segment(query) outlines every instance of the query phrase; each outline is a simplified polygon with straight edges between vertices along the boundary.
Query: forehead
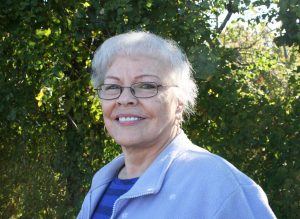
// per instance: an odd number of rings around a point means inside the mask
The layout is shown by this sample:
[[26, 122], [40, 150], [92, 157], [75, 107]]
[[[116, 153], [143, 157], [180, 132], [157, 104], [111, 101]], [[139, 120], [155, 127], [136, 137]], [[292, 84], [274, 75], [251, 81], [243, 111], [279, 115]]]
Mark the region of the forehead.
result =
[[123, 77], [130, 78], [141, 78], [146, 77], [151, 78], [164, 79], [168, 75], [170, 71], [167, 64], [164, 62], [155, 58], [144, 56], [117, 56], [112, 62], [109, 67], [105, 75], [105, 79], [110, 78], [125, 78]]

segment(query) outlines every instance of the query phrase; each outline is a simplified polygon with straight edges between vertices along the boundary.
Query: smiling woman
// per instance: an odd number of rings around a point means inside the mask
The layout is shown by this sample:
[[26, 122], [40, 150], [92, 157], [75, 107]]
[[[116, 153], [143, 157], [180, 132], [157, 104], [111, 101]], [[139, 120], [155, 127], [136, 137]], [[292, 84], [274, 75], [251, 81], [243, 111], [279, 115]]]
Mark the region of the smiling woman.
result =
[[144, 32], [130, 32], [113, 37], [104, 42], [95, 53], [92, 65], [92, 82], [102, 102], [103, 118], [108, 131], [122, 149], [123, 153], [101, 169], [94, 176], [91, 187], [84, 201], [78, 218], [82, 219], [91, 218], [216, 218], [276, 218], [270, 208], [265, 194], [257, 184], [222, 158], [207, 151], [191, 143], [181, 128], [184, 113], [191, 113], [194, 106], [197, 90], [192, 74], [191, 67], [186, 57], [173, 41], [163, 39], [153, 34]]
[[[116, 84], [116, 86], [130, 86], [136, 88], [136, 84], [154, 83], [154, 87], [144, 86], [142, 94], [149, 94], [146, 96], [137, 98], [129, 89], [124, 89], [121, 94], [119, 91], [120, 96], [113, 100], [102, 100], [103, 114], [105, 124], [107, 129], [116, 142], [122, 146], [124, 154], [129, 147], [132, 152], [134, 146], [136, 150], [142, 149], [143, 153], [156, 155], [162, 148], [176, 136], [179, 131], [179, 126], [175, 124], [177, 123], [176, 114], [181, 114], [179, 106], [183, 104], [173, 95], [175, 87], [157, 87], [160, 85], [169, 83], [170, 73], [160, 67], [159, 60], [145, 56], [135, 57], [128, 57], [120, 56], [115, 59], [107, 71], [104, 80], [104, 84]], [[136, 173], [131, 173], [135, 176], [141, 173], [142, 169]], [[146, 168], [152, 160], [150, 158], [145, 167]], [[139, 159], [135, 154], [134, 160]], [[127, 169], [129, 175], [131, 169]], [[137, 90], [132, 88], [131, 91]]]

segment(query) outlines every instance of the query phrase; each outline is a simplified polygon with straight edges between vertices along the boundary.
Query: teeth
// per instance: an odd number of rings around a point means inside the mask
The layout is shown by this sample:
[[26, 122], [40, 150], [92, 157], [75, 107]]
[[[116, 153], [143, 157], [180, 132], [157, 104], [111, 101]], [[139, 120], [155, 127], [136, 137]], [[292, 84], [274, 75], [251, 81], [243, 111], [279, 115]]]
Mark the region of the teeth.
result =
[[143, 118], [135, 117], [119, 117], [119, 121], [122, 122], [135, 121], [140, 120]]

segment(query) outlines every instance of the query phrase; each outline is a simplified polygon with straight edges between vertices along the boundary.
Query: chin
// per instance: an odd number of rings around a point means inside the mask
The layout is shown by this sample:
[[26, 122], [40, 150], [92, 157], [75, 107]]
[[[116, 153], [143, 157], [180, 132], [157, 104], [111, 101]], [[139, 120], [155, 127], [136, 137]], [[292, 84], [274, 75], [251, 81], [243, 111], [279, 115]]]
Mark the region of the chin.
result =
[[138, 140], [137, 139], [133, 139], [133, 136], [131, 137], [127, 135], [125, 136], [127, 137], [123, 137], [119, 135], [115, 136], [112, 136], [112, 137], [116, 142], [118, 144], [122, 146], [128, 146], [137, 144]]

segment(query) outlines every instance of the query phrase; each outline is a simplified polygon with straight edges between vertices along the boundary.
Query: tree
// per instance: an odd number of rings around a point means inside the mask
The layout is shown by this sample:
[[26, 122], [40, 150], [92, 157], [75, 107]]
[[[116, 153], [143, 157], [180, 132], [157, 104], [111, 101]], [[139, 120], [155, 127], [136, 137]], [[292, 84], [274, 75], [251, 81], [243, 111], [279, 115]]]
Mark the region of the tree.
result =
[[276, 38], [276, 41], [278, 45], [286, 45], [291, 46], [293, 45], [298, 46], [298, 51], [300, 48], [300, 1], [298, 0], [289, 0], [291, 1], [280, 0], [278, 3], [279, 11], [278, 15], [277, 20], [282, 22], [281, 31], [280, 35]]
[[[290, 52], [288, 59], [293, 61], [287, 61], [282, 49], [275, 46], [273, 42], [275, 35], [265, 24], [249, 26], [239, 22], [231, 24], [220, 37], [223, 46], [235, 52], [235, 57], [228, 64], [231, 70], [229, 74], [222, 74], [202, 83], [198, 108], [199, 112], [192, 120], [187, 128], [192, 139], [200, 145], [204, 145], [210, 150], [225, 157], [257, 181], [268, 194], [270, 203], [278, 218], [297, 218], [299, 205], [297, 201], [298, 197], [290, 194], [299, 194], [299, 166], [297, 162], [299, 149], [296, 145], [300, 138], [298, 130], [299, 126], [299, 83], [299, 77], [296, 72], [300, 57], [298, 52], [293, 53], [293, 48], [289, 48]], [[295, 61], [293, 57], [298, 57]]]
[[[4, 218], [72, 218], [77, 214], [83, 198], [89, 187], [93, 173], [119, 153], [120, 149], [104, 132], [100, 104], [90, 84], [90, 66], [93, 52], [104, 40], [113, 35], [134, 29], [147, 30], [176, 40], [187, 53], [195, 69], [195, 76], [200, 89], [199, 103], [196, 112], [185, 126], [194, 142], [217, 153], [221, 154], [246, 172], [262, 185], [269, 195], [272, 206], [276, 213], [283, 218], [292, 218], [297, 215], [297, 203], [299, 167], [295, 158], [299, 153], [297, 146], [299, 139], [299, 78], [294, 69], [298, 53], [295, 47], [289, 47], [288, 58], [280, 66], [275, 63], [279, 58], [279, 48], [262, 50], [263, 46], [244, 49], [234, 47], [236, 42], [240, 42], [230, 29], [226, 30], [232, 15], [236, 13], [243, 14], [251, 5], [251, 1], [246, 0], [190, 1], [135, 0], [85, 1], [35, 0], [11, 1], [5, 0], [0, 4], [0, 73], [0, 154], [1, 191], [0, 196], [0, 215]], [[232, 36], [229, 40], [218, 36], [225, 31]], [[229, 14], [224, 21], [215, 19], [225, 12]], [[254, 7], [271, 2], [266, 0], [256, 1]], [[256, 54], [253, 60], [245, 55], [250, 51]], [[274, 67], [279, 68], [279, 73], [275, 75], [271, 74]], [[283, 74], [287, 68], [289, 75]]]

